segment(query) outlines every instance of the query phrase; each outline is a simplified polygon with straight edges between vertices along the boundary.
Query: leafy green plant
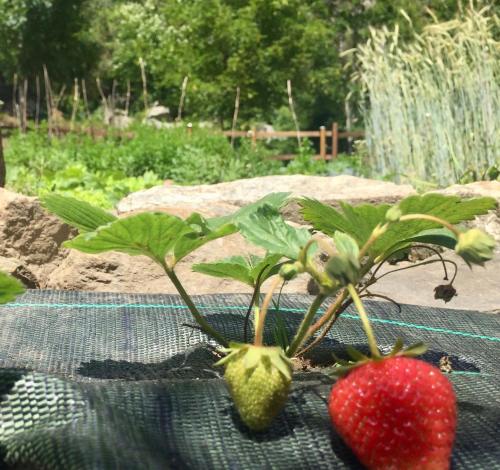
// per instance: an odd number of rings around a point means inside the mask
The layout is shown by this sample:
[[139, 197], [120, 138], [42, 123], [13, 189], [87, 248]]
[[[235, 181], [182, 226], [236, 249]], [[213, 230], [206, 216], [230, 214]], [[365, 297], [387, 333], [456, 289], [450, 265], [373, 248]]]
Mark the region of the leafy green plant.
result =
[[[463, 230], [455, 225], [494, 208], [497, 202], [491, 198], [462, 200], [457, 197], [434, 194], [408, 197], [396, 205], [362, 205], [356, 207], [343, 203], [340, 211], [314, 200], [303, 198], [298, 199], [304, 219], [330, 239], [321, 246], [329, 258], [325, 265], [318, 263], [318, 242], [310, 230], [290, 226], [278, 211], [287, 201], [288, 194], [274, 193], [228, 216], [206, 219], [195, 212], [185, 220], [165, 213], [147, 212], [118, 218], [86, 203], [60, 195], [46, 195], [43, 199], [46, 208], [80, 231], [78, 236], [64, 245], [88, 253], [118, 251], [132, 255], [146, 255], [159, 265], [177, 289], [202, 331], [222, 346], [227, 354], [218, 364], [225, 366], [228, 385], [242, 418], [249, 427], [255, 430], [265, 429], [279, 410], [285, 405], [292, 378], [292, 360], [303, 355], [322, 340], [348, 305], [354, 301], [368, 334], [371, 350], [376, 350], [361, 299], [377, 281], [380, 267], [399, 252], [415, 244], [426, 244], [454, 249], [468, 264], [482, 264], [492, 258], [494, 243], [492, 237], [477, 229]], [[249, 242], [265, 250], [265, 256], [233, 257], [210, 263], [201, 263], [192, 267], [195, 271], [209, 275], [230, 278], [251, 286], [254, 290], [247, 317], [253, 312], [254, 340], [252, 344], [247, 343], [247, 327], [243, 333], [244, 343], [238, 338], [227, 338], [213, 327], [202, 315], [176, 275], [175, 268], [179, 260], [207, 242], [238, 232]], [[306, 273], [315, 281], [319, 290], [296, 330], [290, 334], [278, 323], [274, 331], [275, 346], [264, 345], [264, 330], [267, 314], [273, 303], [274, 292], [287, 281], [301, 273]], [[261, 297], [261, 287], [264, 280], [269, 280], [270, 286], [265, 295]], [[318, 309], [330, 298], [335, 298], [319, 316]], [[409, 350], [403, 351], [401, 345], [393, 354], [410, 354]], [[453, 263], [440, 257], [436, 262]], [[452, 289], [453, 278], [447, 287]]]
[[4, 304], [9, 302], [15, 299], [19, 295], [24, 294], [25, 289], [21, 282], [9, 275], [3, 272], [0, 272], [0, 304]]
[[148, 126], [139, 125], [130, 130], [134, 137], [111, 135], [97, 140], [85, 135], [69, 134], [49, 140], [44, 130], [22, 134], [16, 133], [9, 138], [5, 153], [7, 172], [7, 187], [27, 195], [41, 195], [52, 191], [82, 199], [105, 208], [110, 208], [129, 193], [162, 184], [163, 180], [170, 179], [179, 184], [205, 184], [238, 179], [244, 177], [265, 175], [280, 172], [281, 163], [268, 158], [269, 153], [260, 145], [253, 149], [250, 142], [244, 142], [234, 149], [223, 135], [197, 128], [190, 137], [184, 128], [178, 128], [158, 130]]

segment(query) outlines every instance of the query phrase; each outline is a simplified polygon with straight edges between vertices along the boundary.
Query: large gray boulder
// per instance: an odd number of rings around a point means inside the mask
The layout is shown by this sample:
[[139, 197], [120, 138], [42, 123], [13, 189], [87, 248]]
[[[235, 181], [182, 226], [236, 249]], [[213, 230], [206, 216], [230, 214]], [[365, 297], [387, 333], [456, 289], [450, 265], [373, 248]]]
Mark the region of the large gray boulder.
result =
[[[108, 253], [101, 255], [89, 255], [60, 247], [62, 243], [76, 232], [46, 212], [37, 199], [0, 189], [0, 268], [17, 276], [31, 287], [122, 292], [175, 293], [175, 288], [157, 265], [147, 258], [116, 253]], [[256, 178], [215, 185], [183, 186], [163, 186], [132, 194], [118, 204], [118, 213], [122, 216], [145, 210], [161, 210], [185, 218], [194, 210], [208, 217], [228, 214], [270, 192], [286, 191], [298, 196], [304, 195], [335, 205], [344, 200], [354, 203], [373, 202], [394, 202], [415, 192], [411, 187], [347, 176], [333, 177], [312, 177], [299, 175]], [[188, 257], [178, 265], [177, 271], [187, 290], [191, 294], [245, 292], [251, 290], [237, 282], [205, 276], [191, 272], [192, 263], [211, 261], [234, 255], [260, 251], [246, 243], [238, 233], [229, 237], [211, 242]], [[457, 280], [459, 295], [446, 306], [491, 311], [500, 308], [497, 290], [492, 287], [498, 280], [498, 258], [485, 269], [475, 268], [472, 273], [463, 264]], [[419, 269], [406, 271], [399, 275], [385, 277], [375, 291], [393, 296], [397, 301], [429, 305], [443, 305], [433, 299], [432, 287], [442, 279], [441, 267], [436, 264]], [[443, 192], [467, 197], [471, 196], [490, 195], [500, 200], [500, 182], [450, 187]], [[499, 214], [493, 212], [474, 221], [498, 238]], [[307, 289], [303, 276], [288, 284], [284, 292], [306, 293]], [[284, 214], [290, 219], [300, 221], [294, 206]]]
[[317, 199], [327, 204], [337, 204], [340, 200], [352, 203], [371, 202], [395, 202], [411, 194], [415, 194], [415, 190], [409, 185], [398, 185], [394, 183], [355, 177], [349, 175], [333, 176], [278, 175], [253, 178], [211, 185], [184, 186], [172, 185], [159, 186], [134, 193], [125, 198], [118, 204], [117, 209], [119, 213], [124, 213], [142, 210], [171, 209], [180, 210], [184, 208], [203, 211], [213, 211], [220, 215], [226, 210], [229, 214], [233, 209], [253, 202], [272, 192], [290, 192], [294, 196], [303, 196]]

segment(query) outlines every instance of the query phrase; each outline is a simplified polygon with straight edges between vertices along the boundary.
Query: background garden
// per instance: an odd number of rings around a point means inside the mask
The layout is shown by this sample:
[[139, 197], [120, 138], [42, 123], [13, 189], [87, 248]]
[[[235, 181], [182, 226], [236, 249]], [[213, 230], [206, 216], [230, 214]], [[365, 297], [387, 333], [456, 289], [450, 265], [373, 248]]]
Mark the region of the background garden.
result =
[[[350, 174], [412, 183], [418, 190], [483, 179], [497, 179], [500, 150], [500, 8], [496, 2], [485, 1], [470, 3], [453, 0], [410, 1], [276, 0], [150, 0], [142, 2], [113, 0], [0, 0], [0, 98], [3, 102], [0, 120], [8, 130], [4, 143], [8, 188], [33, 196], [52, 191], [68, 193], [109, 208], [128, 193], [170, 180], [182, 184], [213, 183], [269, 174]], [[364, 140], [345, 139], [340, 142], [339, 157], [331, 160], [314, 160], [320, 143], [300, 136], [300, 130], [330, 129], [335, 121], [342, 130], [364, 130]], [[267, 129], [294, 131], [297, 137], [253, 141], [247, 138], [227, 138], [220, 131]], [[284, 162], [271, 157], [294, 154], [294, 160]], [[152, 115], [160, 108], [162, 120]]]

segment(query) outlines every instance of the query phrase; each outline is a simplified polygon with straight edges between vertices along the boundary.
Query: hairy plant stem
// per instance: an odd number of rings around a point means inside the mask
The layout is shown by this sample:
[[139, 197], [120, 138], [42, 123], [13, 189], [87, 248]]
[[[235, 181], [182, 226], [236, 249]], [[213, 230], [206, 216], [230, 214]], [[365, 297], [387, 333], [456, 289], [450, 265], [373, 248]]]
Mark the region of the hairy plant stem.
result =
[[357, 309], [362, 322], [363, 327], [367, 336], [369, 347], [372, 357], [376, 358], [380, 358], [380, 353], [378, 349], [375, 337], [372, 329], [370, 323], [369, 319], [363, 304], [353, 284], [348, 284], [347, 289]]
[[309, 328], [306, 335], [305, 340], [309, 339], [314, 333], [320, 329], [330, 320], [331, 316], [336, 314], [337, 311], [341, 306], [343, 302], [347, 296], [348, 292], [344, 289], [345, 290], [340, 291], [337, 297], [334, 302], [329, 306], [325, 312], [318, 321], [311, 326]]
[[314, 300], [310, 306], [299, 327], [291, 343], [286, 352], [288, 357], [293, 357], [297, 351], [302, 345], [307, 335], [309, 327], [312, 322], [317, 311], [323, 302], [327, 298], [327, 294], [319, 294]]
[[254, 343], [255, 346], [263, 346], [263, 335], [264, 327], [268, 309], [272, 299], [274, 292], [282, 281], [281, 276], [277, 276], [274, 280], [262, 303], [260, 311], [256, 310], [256, 323]]
[[206, 321], [196, 307], [188, 293], [185, 290], [173, 269], [170, 268], [167, 264], [163, 262], [161, 264], [165, 272], [174, 285], [180, 295], [203, 332], [225, 347], [229, 347], [229, 342]]
[[[303, 344], [317, 331], [326, 323], [326, 325], [319, 335], [309, 344], [297, 352], [296, 356], [302, 356], [307, 352], [319, 344], [323, 340], [338, 318], [349, 306], [352, 302], [352, 298], [345, 302], [345, 298], [347, 295], [347, 290], [344, 290], [336, 300], [334, 304], [331, 305], [319, 321], [309, 329], [305, 338], [304, 339]], [[343, 302], [339, 301], [342, 296]], [[317, 325], [321, 322], [320, 326]]]
[[369, 249], [373, 244], [380, 236], [384, 234], [389, 226], [389, 223], [386, 223], [383, 225], [378, 224], [372, 232], [369, 238], [361, 249], [358, 257], [360, 261], [365, 255]]

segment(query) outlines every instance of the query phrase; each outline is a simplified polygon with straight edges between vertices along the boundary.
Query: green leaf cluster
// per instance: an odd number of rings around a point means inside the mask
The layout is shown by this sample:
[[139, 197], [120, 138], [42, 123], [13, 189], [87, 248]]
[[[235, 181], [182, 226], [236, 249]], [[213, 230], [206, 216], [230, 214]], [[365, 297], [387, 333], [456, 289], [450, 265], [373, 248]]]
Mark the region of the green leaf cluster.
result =
[[65, 196], [51, 194], [44, 197], [42, 201], [46, 208], [57, 215], [67, 223], [79, 229], [82, 233], [73, 239], [65, 242], [65, 246], [77, 249], [83, 252], [96, 254], [108, 251], [117, 251], [133, 255], [143, 255], [148, 256], [164, 267], [166, 257], [171, 268], [186, 255], [208, 242], [233, 233], [237, 230], [233, 224], [227, 223], [215, 223], [202, 217], [200, 214], [195, 213], [185, 220], [162, 212], [146, 212], [122, 218], [118, 218], [94, 206]]
[[237, 223], [241, 234], [250, 242], [265, 249], [270, 253], [281, 255], [292, 260], [298, 260], [301, 251], [311, 239], [311, 234], [307, 229], [301, 228], [295, 228], [286, 223], [278, 211], [274, 208], [268, 205], [264, 205], [248, 216]]
[[282, 256], [278, 254], [269, 254], [263, 257], [252, 255], [246, 257], [242, 256], [234, 256], [211, 263], [201, 263], [193, 265], [193, 271], [217, 277], [228, 278], [236, 280], [248, 285], [254, 288], [270, 277], [278, 273], [280, 267], [279, 262]]
[[0, 304], [4, 304], [9, 302], [15, 299], [19, 295], [24, 294], [25, 289], [22, 283], [16, 279], [3, 272], [0, 272]]
[[[340, 211], [316, 200], [304, 198], [299, 201], [301, 212], [305, 220], [313, 225], [315, 229], [332, 236], [338, 231], [348, 234], [357, 242], [360, 247], [366, 243], [377, 226], [385, 223], [386, 214], [390, 207], [386, 204], [374, 205], [365, 204], [354, 207], [342, 201]], [[439, 217], [451, 224], [457, 224], [464, 221], [471, 220], [477, 215], [481, 215], [496, 207], [496, 200], [487, 197], [463, 200], [458, 197], [431, 193], [424, 195], [410, 196], [401, 201], [398, 206], [402, 214], [424, 214]], [[424, 220], [412, 220], [391, 223], [385, 233], [379, 237], [367, 252], [372, 258], [386, 257], [395, 251], [403, 248], [412, 243], [431, 243], [453, 249], [457, 241], [452, 233], [435, 222]]]

